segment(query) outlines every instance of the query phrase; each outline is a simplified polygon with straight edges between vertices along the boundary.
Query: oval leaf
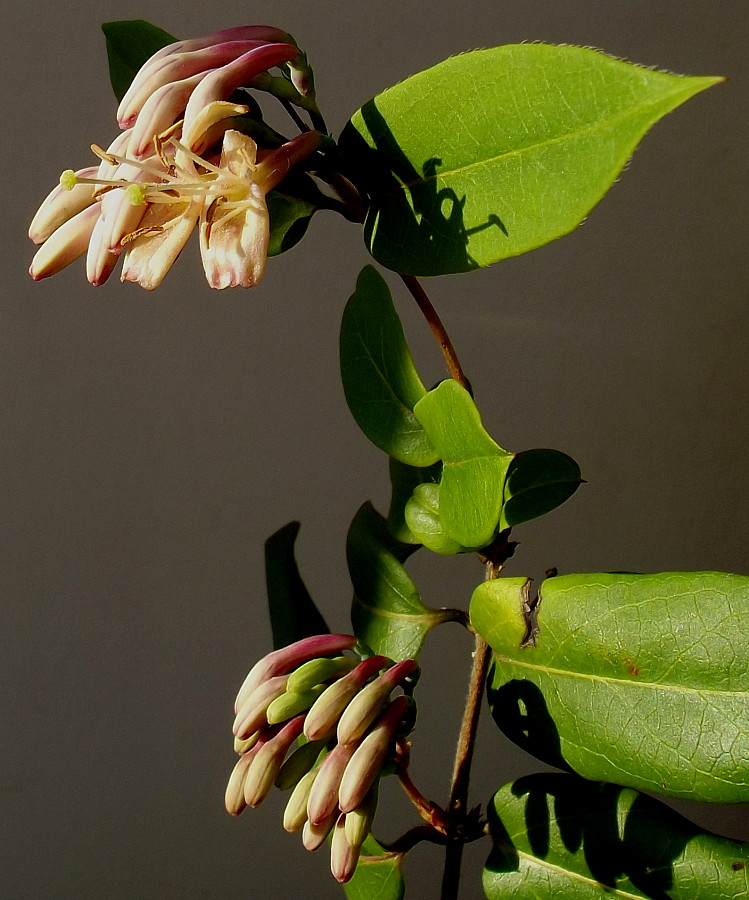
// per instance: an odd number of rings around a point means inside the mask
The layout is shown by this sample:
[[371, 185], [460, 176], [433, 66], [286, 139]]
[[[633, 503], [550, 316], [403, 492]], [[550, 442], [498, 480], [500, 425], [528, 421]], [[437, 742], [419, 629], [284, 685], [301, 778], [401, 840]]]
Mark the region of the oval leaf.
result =
[[393, 270], [420, 275], [434, 275], [466, 271], [534, 249], [573, 230], [609, 189], [647, 130], [665, 114], [720, 79], [679, 77], [628, 64], [591, 49], [523, 43], [462, 54], [405, 80], [371, 100], [355, 113], [342, 135], [340, 146], [375, 201], [365, 222], [365, 239], [374, 259]]
[[539, 517], [555, 509], [572, 496], [582, 482], [579, 466], [570, 456], [552, 449], [534, 449], [518, 453], [510, 464], [504, 486], [504, 501], [500, 523], [501, 530]]
[[470, 394], [454, 380], [448, 379], [440, 384], [415, 405], [414, 411], [443, 462], [443, 472], [440, 484], [440, 518], [447, 534], [465, 548], [481, 548], [491, 542], [499, 522], [502, 505], [503, 486], [512, 455], [498, 446], [483, 428], [478, 410]]
[[346, 547], [348, 566], [355, 594], [353, 600], [351, 617], [355, 635], [375, 654], [387, 656], [396, 661], [416, 657], [429, 630], [436, 625], [449, 619], [444, 612], [427, 608], [421, 601], [417, 588], [402, 564], [403, 560], [414, 551], [414, 547], [400, 544], [390, 536], [385, 519], [368, 502], [359, 509], [350, 527]]
[[266, 197], [270, 220], [270, 240], [268, 250], [268, 257], [279, 255], [289, 250], [303, 238], [316, 208], [313, 204], [297, 198], [288, 196], [278, 191], [270, 191]]
[[139, 69], [155, 52], [178, 40], [174, 36], [144, 20], [128, 20], [103, 23], [101, 27], [105, 35], [110, 77], [113, 90], [118, 101], [122, 99]]
[[405, 894], [405, 885], [401, 870], [402, 854], [390, 853], [388, 854], [371, 835], [365, 839], [355, 874], [351, 880], [343, 886], [347, 900], [402, 900]]
[[674, 900], [721, 900], [745, 896], [749, 890], [749, 845], [707, 833], [660, 802], [629, 788], [587, 781], [565, 774], [540, 774], [522, 778], [497, 792], [489, 808], [489, 823], [494, 846], [483, 873], [484, 892], [489, 900], [536, 900], [541, 897], [569, 900], [604, 898], [660, 898]]
[[391, 457], [389, 461], [389, 470], [391, 486], [391, 500], [387, 520], [388, 530], [395, 540], [405, 544], [419, 544], [422, 542], [410, 531], [405, 518], [405, 509], [417, 485], [424, 484], [433, 484], [439, 481], [442, 469], [439, 463], [429, 467], [413, 467], [400, 462]]
[[749, 614], [749, 576], [709, 573], [621, 574], [568, 575], [548, 579], [542, 585], [539, 604], [528, 615], [527, 593], [521, 579], [501, 579], [481, 585], [473, 595], [470, 616], [475, 629], [489, 642], [495, 654], [489, 694], [495, 721], [512, 740], [539, 758], [591, 779], [611, 781], [655, 793], [697, 800], [732, 803], [749, 802], [749, 633], [744, 626]]
[[440, 486], [436, 484], [420, 484], [415, 487], [414, 491], [405, 508], [405, 521], [410, 531], [419, 542], [434, 552], [445, 555], [453, 555], [468, 550], [448, 535], [440, 518], [439, 507]]
[[348, 302], [343, 315], [340, 338], [340, 359], [342, 380], [347, 403], [357, 423], [367, 437], [378, 447], [399, 461], [414, 466], [427, 466], [436, 462], [438, 458], [423, 429], [412, 411], [414, 406], [426, 393], [415, 367], [386, 282], [373, 267], [367, 266], [360, 272], [356, 290]]
[[299, 522], [291, 522], [270, 536], [265, 543], [265, 567], [268, 604], [272, 630], [274, 648], [279, 649], [306, 637], [329, 632], [329, 628], [313, 601], [300, 574], [295, 557], [294, 548], [300, 527]]

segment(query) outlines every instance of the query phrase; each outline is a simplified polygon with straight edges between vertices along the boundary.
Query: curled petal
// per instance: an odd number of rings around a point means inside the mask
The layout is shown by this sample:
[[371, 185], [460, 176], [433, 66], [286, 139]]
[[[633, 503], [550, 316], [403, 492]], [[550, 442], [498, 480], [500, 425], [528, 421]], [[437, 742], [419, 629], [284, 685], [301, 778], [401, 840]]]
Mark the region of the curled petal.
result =
[[[203, 107], [193, 121], [190, 135], [183, 142], [194, 152], [200, 155], [217, 141], [216, 140], [229, 128], [229, 119], [234, 116], [246, 114], [250, 108], [246, 105], [232, 103], [228, 101], [215, 101]], [[225, 123], [223, 129], [217, 133], [215, 126], [221, 123]]]
[[262, 192], [255, 184], [250, 189], [254, 201], [252, 205], [246, 204], [242, 210], [233, 214], [227, 214], [215, 224], [205, 219], [201, 220], [200, 242], [202, 262], [208, 283], [213, 289], [224, 289], [230, 287], [253, 287], [261, 281], [264, 273], [270, 237], [269, 213]]
[[99, 217], [99, 205], [95, 204], [78, 213], [63, 224], [45, 241], [34, 256], [29, 271], [32, 278], [37, 280], [54, 275], [85, 253], [95, 225]]
[[[144, 233], [127, 245], [121, 278], [121, 280], [139, 283], [145, 289], [152, 290], [159, 286], [166, 274], [178, 257], [194, 228], [200, 215], [201, 200], [193, 200], [184, 204], [150, 206], [140, 225]], [[241, 734], [246, 735], [252, 732], [246, 729]], [[148, 228], [155, 229], [149, 233]]]
[[[89, 206], [94, 202], [93, 193], [96, 186], [88, 183], [77, 183], [71, 190], [67, 190], [58, 184], [43, 201], [32, 221], [29, 231], [29, 236], [34, 243], [41, 244], [50, 237], [53, 232], [69, 219]], [[99, 167], [90, 167], [79, 170], [74, 174], [79, 178], [93, 178], [97, 173]]]
[[154, 91], [145, 102], [134, 124], [128, 151], [133, 156], [138, 157], [153, 154], [153, 137], [169, 128], [183, 113], [190, 95], [200, 81], [204, 76], [204, 72], [181, 80], [168, 83]]
[[160, 88], [172, 82], [183, 80], [225, 65], [247, 53], [270, 45], [257, 41], [231, 41], [206, 47], [198, 50], [169, 54], [147, 63], [141, 68], [123, 98], [117, 112], [117, 117], [121, 128], [131, 127], [150, 96]]
[[206, 75], [190, 97], [185, 111], [182, 141], [189, 147], [197, 135], [194, 128], [194, 122], [204, 107], [217, 100], [227, 100], [236, 89], [268, 69], [293, 59], [299, 51], [295, 45], [280, 43], [263, 45], [250, 50], [227, 64]]

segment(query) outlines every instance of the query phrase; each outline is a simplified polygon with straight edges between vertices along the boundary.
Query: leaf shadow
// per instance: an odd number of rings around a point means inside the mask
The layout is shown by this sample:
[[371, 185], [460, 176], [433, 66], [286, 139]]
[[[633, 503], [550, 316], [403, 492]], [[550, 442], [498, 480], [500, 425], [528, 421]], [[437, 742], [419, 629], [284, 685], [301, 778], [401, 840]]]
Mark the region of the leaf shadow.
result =
[[[365, 239], [374, 257], [384, 265], [412, 275], [435, 275], [470, 271], [481, 266], [468, 251], [471, 236], [488, 228], [496, 228], [508, 237], [507, 227], [497, 214], [490, 214], [483, 223], [467, 229], [464, 214], [468, 196], [460, 196], [451, 188], [438, 186], [438, 167], [443, 163], [439, 157], [423, 160], [420, 172], [404, 154], [374, 98], [361, 107], [360, 113], [374, 144], [374, 149], [351, 125], [342, 134], [341, 147], [345, 156], [356, 165], [355, 179], [370, 195], [373, 204], [365, 223]], [[384, 221], [388, 227], [378, 227]]]
[[[592, 782], [568, 773], [544, 773], [519, 778], [511, 787], [512, 794], [524, 800], [524, 830], [532, 855], [542, 861], [552, 854], [555, 867], [569, 865], [570, 877], [592, 878], [602, 885], [604, 892], [615, 889], [626, 880], [651, 900], [670, 900], [674, 886], [674, 863], [682, 857], [687, 843], [702, 830], [665, 805], [647, 796], [614, 784]], [[489, 811], [489, 825], [494, 845], [486, 864], [487, 870], [495, 874], [520, 872], [520, 857], [517, 847], [519, 835], [511, 836], [492, 804]], [[564, 850], [570, 855], [567, 862], [559, 859]], [[621, 803], [623, 791], [627, 795]]]

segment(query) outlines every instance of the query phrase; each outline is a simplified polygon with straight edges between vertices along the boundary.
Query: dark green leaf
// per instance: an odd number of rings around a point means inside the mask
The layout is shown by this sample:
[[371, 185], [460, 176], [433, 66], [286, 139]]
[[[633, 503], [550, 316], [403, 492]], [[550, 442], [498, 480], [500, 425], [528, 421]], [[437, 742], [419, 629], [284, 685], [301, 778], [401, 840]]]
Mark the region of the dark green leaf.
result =
[[294, 546], [300, 527], [299, 522], [291, 522], [270, 536], [265, 543], [265, 561], [267, 593], [274, 648], [281, 648], [309, 636], [328, 633], [329, 629], [308, 592], [299, 572], [294, 553]]
[[344, 890], [348, 900], [402, 900], [405, 893], [405, 886], [401, 870], [402, 854], [388, 854], [370, 834], [365, 841], [356, 871], [351, 881], [344, 885]]
[[357, 424], [373, 443], [394, 458], [413, 466], [427, 466], [437, 462], [437, 457], [413, 411], [413, 407], [426, 393], [417, 373], [386, 283], [373, 267], [367, 266], [360, 272], [356, 289], [345, 309], [341, 326], [340, 345], [341, 371], [346, 399]]
[[440, 518], [447, 534], [464, 547], [480, 548], [491, 542], [500, 519], [504, 481], [512, 456], [496, 444], [483, 428], [478, 410], [469, 393], [454, 380], [448, 378], [416, 404], [414, 411], [443, 463], [443, 472], [440, 487]]
[[270, 218], [270, 241], [267, 255], [270, 257], [279, 255], [289, 250], [299, 242], [304, 237], [312, 216], [316, 210], [313, 205], [305, 201], [285, 195], [277, 191], [270, 191], [266, 197]]
[[657, 120], [695, 94], [722, 79], [681, 77], [631, 65], [590, 49], [529, 43], [464, 53], [409, 78], [370, 100], [352, 118], [341, 136], [341, 149], [375, 200], [365, 222], [365, 241], [379, 263], [397, 271], [430, 276], [465, 271], [534, 249], [573, 230], [609, 189], [644, 134]]
[[569, 499], [582, 482], [580, 470], [576, 462], [564, 453], [550, 449], [535, 449], [518, 453], [510, 464], [504, 487], [504, 502], [500, 524], [501, 529], [514, 526], [541, 516], [553, 510]]
[[365, 503], [357, 513], [350, 527], [347, 542], [347, 560], [354, 591], [352, 610], [352, 622], [356, 636], [374, 653], [387, 656], [396, 661], [416, 657], [430, 628], [447, 620], [442, 611], [428, 609], [422, 602], [417, 589], [402, 563], [415, 548], [395, 541], [388, 531], [386, 521], [369, 503]]
[[144, 20], [106, 22], [101, 26], [105, 36], [109, 65], [110, 80], [117, 100], [121, 100], [141, 66], [155, 53], [163, 47], [175, 42], [177, 38]]
[[537, 900], [542, 897], [557, 900], [592, 900], [608, 898], [663, 900], [722, 900], [748, 896], [749, 846], [702, 830], [660, 802], [629, 788], [587, 781], [565, 774], [530, 775], [500, 789], [489, 807], [489, 821], [494, 847], [483, 873], [484, 892], [489, 900]]
[[391, 484], [391, 501], [387, 519], [388, 530], [395, 540], [407, 544], [417, 544], [421, 543], [409, 529], [405, 519], [405, 508], [416, 486], [420, 484], [438, 482], [441, 474], [441, 463], [428, 467], [413, 467], [400, 462], [391, 457], [389, 461], [389, 468]]
[[529, 633], [524, 579], [500, 579], [477, 587], [471, 603], [471, 622], [495, 653], [489, 693], [495, 721], [510, 738], [535, 756], [591, 779], [611, 781], [655, 793], [710, 802], [749, 803], [749, 632], [744, 625], [749, 615], [749, 576], [701, 572], [648, 575], [616, 574], [567, 575], [548, 579], [541, 586], [540, 601], [530, 617], [538, 627], [535, 636]]

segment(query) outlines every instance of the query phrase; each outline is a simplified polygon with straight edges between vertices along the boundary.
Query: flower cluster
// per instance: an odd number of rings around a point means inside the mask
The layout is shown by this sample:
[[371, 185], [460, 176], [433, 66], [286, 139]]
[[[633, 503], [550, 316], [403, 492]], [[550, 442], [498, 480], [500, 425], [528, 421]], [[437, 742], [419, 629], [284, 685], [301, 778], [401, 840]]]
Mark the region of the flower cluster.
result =
[[384, 768], [393, 760], [396, 738], [411, 728], [414, 701], [407, 695], [390, 696], [419, 667], [413, 659], [395, 663], [381, 655], [360, 659], [342, 654], [354, 647], [357, 638], [339, 634], [310, 637], [266, 656], [250, 671], [236, 699], [234, 724], [235, 750], [241, 756], [230, 777], [225, 798], [227, 812], [238, 816], [246, 806], [257, 807], [275, 785], [291, 792], [282, 822], [287, 833], [302, 831], [302, 843], [308, 851], [317, 850], [332, 832], [331, 869], [335, 879], [344, 884], [355, 872], [363, 841], [369, 833], [377, 802], [378, 782]]
[[276, 148], [260, 153], [254, 139], [232, 127], [250, 108], [231, 99], [237, 88], [261, 83], [270, 68], [284, 66], [290, 74], [289, 88], [300, 97], [312, 88], [304, 56], [286, 33], [272, 28], [248, 26], [170, 45], [155, 53], [141, 68], [121, 102], [117, 115], [122, 132], [105, 151], [93, 144], [100, 166], [64, 172], [59, 184], [43, 202], [30, 227], [29, 237], [41, 246], [31, 263], [30, 274], [36, 280], [53, 275], [86, 252], [88, 281], [97, 286], [105, 282], [123, 254], [122, 280], [136, 282], [148, 290], [157, 287], [183, 248], [195, 226], [199, 225], [201, 257], [208, 282], [212, 288], [256, 285], [263, 275], [269, 239], [269, 217], [265, 196], [296, 165], [317, 149], [319, 134], [308, 131]]

